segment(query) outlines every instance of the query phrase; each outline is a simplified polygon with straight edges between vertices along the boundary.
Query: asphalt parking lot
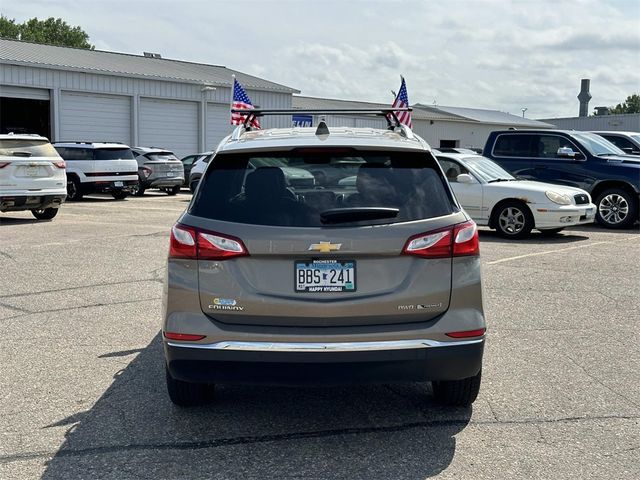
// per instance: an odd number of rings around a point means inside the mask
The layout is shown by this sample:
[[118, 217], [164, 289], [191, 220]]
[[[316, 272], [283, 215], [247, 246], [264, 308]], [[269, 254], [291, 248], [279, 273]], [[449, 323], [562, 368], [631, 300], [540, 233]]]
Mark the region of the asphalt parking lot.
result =
[[173, 406], [166, 395], [160, 337], [161, 294], [169, 229], [191, 197], [185, 192], [175, 197], [152, 193], [118, 202], [108, 197], [91, 197], [82, 202], [68, 203], [52, 222], [35, 222], [29, 212], [0, 215], [0, 479], [128, 478], [343, 478], [347, 479], [502, 478], [601, 478], [634, 479], [640, 478], [640, 333], [640, 236], [637, 231], [608, 231], [594, 226], [572, 229], [552, 240], [534, 234], [529, 241], [507, 242], [485, 229], [481, 234], [489, 334], [480, 395], [472, 409], [444, 409], [433, 402], [426, 384], [339, 387], [291, 388], [234, 386], [219, 388], [217, 402], [207, 407], [182, 410]]

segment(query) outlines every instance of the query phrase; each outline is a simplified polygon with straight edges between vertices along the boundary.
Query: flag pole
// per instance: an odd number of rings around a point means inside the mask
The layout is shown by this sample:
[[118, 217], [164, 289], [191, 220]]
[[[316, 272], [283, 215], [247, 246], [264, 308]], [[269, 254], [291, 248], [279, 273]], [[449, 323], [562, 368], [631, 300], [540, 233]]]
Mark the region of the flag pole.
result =
[[235, 74], [232, 74], [232, 82], [230, 96], [230, 108], [229, 112], [230, 116], [229, 118], [230, 120], [230, 124], [232, 124], [232, 115], [231, 110], [233, 107], [234, 90], [236, 78]]

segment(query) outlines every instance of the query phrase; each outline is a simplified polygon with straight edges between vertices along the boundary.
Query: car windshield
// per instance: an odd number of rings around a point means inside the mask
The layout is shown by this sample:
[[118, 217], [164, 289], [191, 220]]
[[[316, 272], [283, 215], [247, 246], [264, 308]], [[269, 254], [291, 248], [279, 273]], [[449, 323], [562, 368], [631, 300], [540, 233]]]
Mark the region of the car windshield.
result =
[[0, 140], [0, 156], [13, 156], [36, 157], [59, 157], [58, 153], [52, 145], [48, 141], [44, 140], [7, 139]]
[[625, 152], [604, 138], [596, 134], [581, 132], [580, 133], [572, 132], [571, 135], [583, 145], [591, 154], [596, 156], [617, 155], [626, 155]]
[[[269, 152], [268, 157], [256, 153], [219, 153], [214, 164], [208, 168], [189, 211], [191, 215], [222, 221], [260, 225], [303, 227], [373, 225], [420, 220], [453, 213], [454, 205], [444, 184], [444, 180], [432, 157], [423, 152], [360, 152], [356, 155], [326, 150], [309, 152], [301, 151]], [[354, 176], [354, 182], [340, 182]]]
[[490, 182], [498, 180], [514, 180], [515, 178], [509, 173], [493, 161], [485, 157], [477, 156], [472, 157], [466, 157], [464, 160], [464, 165], [482, 180], [486, 182]]
[[130, 148], [102, 148], [98, 149], [95, 149], [93, 156], [94, 160], [105, 160], [128, 159], [133, 159], [134, 157], [132, 152]]

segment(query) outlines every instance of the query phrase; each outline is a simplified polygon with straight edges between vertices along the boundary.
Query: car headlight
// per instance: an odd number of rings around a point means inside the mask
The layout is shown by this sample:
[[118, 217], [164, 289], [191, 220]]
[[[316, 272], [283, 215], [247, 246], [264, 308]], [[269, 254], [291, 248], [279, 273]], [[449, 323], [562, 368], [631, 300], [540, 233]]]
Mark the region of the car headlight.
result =
[[570, 197], [569, 196], [552, 191], [546, 191], [545, 194], [548, 199], [554, 203], [561, 205], [570, 205], [572, 202]]

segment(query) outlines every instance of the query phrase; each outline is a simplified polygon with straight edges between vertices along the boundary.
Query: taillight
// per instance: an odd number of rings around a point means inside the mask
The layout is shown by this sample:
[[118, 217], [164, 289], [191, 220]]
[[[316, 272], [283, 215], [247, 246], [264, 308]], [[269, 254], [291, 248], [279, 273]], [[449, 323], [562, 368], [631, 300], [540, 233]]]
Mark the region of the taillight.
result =
[[479, 329], [453, 332], [446, 333], [446, 335], [452, 338], [465, 338], [476, 337], [484, 335], [486, 331], [486, 328]]
[[446, 258], [451, 256], [452, 228], [434, 231], [417, 235], [410, 238], [404, 248], [403, 253], [405, 254], [418, 256], [426, 258]]
[[474, 221], [469, 221], [444, 229], [436, 230], [420, 234], [409, 238], [403, 250], [403, 254], [417, 256], [425, 258], [449, 258], [453, 256], [466, 256], [479, 254], [479, 244], [477, 227]]
[[53, 164], [58, 168], [63, 169], [67, 166], [66, 165], [64, 160], [59, 160], [61, 161], [54, 161]]
[[11, 163], [9, 162], [0, 162], [0, 169], [5, 167], [9, 165]]
[[479, 239], [477, 225], [472, 221], [468, 221], [454, 226], [454, 231], [453, 256], [471, 256], [480, 254], [479, 245]]
[[169, 258], [184, 258], [204, 260], [226, 260], [232, 258], [243, 256], [247, 256], [248, 252], [241, 240], [234, 237], [224, 236], [218, 233], [203, 231], [195, 228], [177, 224], [171, 229]]
[[197, 232], [197, 237], [198, 259], [205, 260], [225, 260], [234, 257], [244, 256], [248, 255], [247, 250], [239, 239], [228, 237], [206, 232]]
[[205, 338], [205, 335], [201, 335], [187, 334], [171, 332], [164, 332], [164, 337], [170, 340], [192, 341], [196, 341]]
[[197, 259], [196, 234], [195, 229], [180, 225], [176, 225], [172, 227], [170, 238], [169, 258], [188, 258]]
[[140, 167], [140, 169], [144, 177], [147, 178], [152, 174], [152, 170], [150, 168], [146, 167]]

